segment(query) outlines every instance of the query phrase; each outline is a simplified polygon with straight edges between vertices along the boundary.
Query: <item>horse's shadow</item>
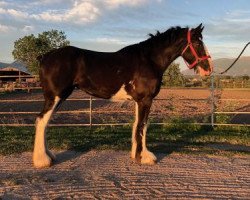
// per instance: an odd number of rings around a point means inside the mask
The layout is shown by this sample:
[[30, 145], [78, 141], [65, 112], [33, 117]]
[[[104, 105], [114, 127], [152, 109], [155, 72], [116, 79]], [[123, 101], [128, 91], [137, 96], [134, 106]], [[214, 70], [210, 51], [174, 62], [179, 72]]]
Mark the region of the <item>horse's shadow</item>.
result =
[[[186, 150], [184, 149], [194, 145], [194, 142], [191, 141], [197, 137], [201, 137], [202, 135], [206, 135], [211, 131], [211, 127], [200, 127], [199, 129], [193, 132], [189, 130], [183, 130], [185, 131], [180, 138], [174, 141], [166, 139], [160, 140], [162, 141], [156, 141], [155, 143], [155, 138], [151, 138], [149, 142], [149, 150], [157, 154], [157, 161], [159, 162], [167, 156], [168, 156], [174, 152], [181, 152]], [[56, 159], [53, 164], [58, 165], [65, 162], [73, 160], [82, 155], [88, 152], [92, 149], [98, 149], [100, 145], [110, 145], [115, 140], [108, 141], [108, 143], [106, 138], [99, 139], [95, 138], [92, 138], [92, 140], [91, 144], [85, 145], [87, 146], [78, 145], [69, 150], [63, 151], [60, 152], [56, 154]], [[130, 140], [130, 134], [127, 133], [119, 136], [128, 141]], [[128, 148], [124, 148], [128, 150], [128, 160], [129, 158], [129, 151], [130, 147], [128, 143], [127, 142]], [[173, 129], [169, 131], [177, 131]], [[152, 129], [150, 132], [153, 131]]]
[[86, 152], [79, 152], [71, 150], [64, 150], [66, 151], [62, 151], [56, 154], [56, 160], [53, 161], [53, 165], [55, 166], [66, 162], [69, 161], [73, 160], [79, 157], [80, 156]]
[[[206, 142], [206, 138], [203, 142], [197, 142], [197, 139], [210, 134], [214, 129], [210, 126], [201, 126], [193, 130], [188, 128], [176, 128], [170, 128], [167, 132], [175, 132], [181, 136], [176, 139], [170, 139], [167, 137], [163, 139], [157, 139], [152, 136], [150, 136], [148, 144], [151, 151], [157, 155], [157, 161], [159, 162], [170, 155], [175, 152], [180, 152], [203, 153], [212, 153], [218, 151], [224, 150], [230, 152], [250, 152], [250, 148], [246, 148], [246, 146], [238, 145], [234, 145], [225, 143], [217, 142]], [[111, 145], [115, 141], [114, 137], [113, 139], [107, 141], [106, 137], [96, 139], [98, 138], [92, 138], [92, 142], [86, 146], [79, 145], [74, 147], [70, 150], [68, 150], [57, 153], [57, 160], [52, 164], [57, 165], [73, 160], [82, 155], [88, 152], [92, 149], [99, 149], [101, 145]], [[130, 135], [128, 131], [122, 135], [117, 136], [119, 137], [123, 137], [123, 141], [129, 141], [125, 144], [127, 148], [122, 147], [128, 151], [128, 160], [129, 158], [129, 151], [130, 147], [129, 145]], [[169, 134], [161, 130], [162, 134]], [[149, 132], [153, 132], [154, 126], [152, 131], [151, 129]]]
[[[173, 140], [168, 139], [164, 139], [160, 142], [156, 142], [150, 149], [155, 153], [157, 154], [158, 162], [162, 160], [166, 157], [175, 152], [184, 152], [191, 151], [189, 148], [194, 147], [198, 149], [201, 145], [200, 143], [194, 142], [196, 138], [204, 136], [208, 134], [212, 131], [213, 128], [209, 126], [202, 126], [194, 131], [186, 130], [184, 127], [183, 132], [179, 138], [173, 141]], [[171, 129], [170, 127], [170, 132], [175, 132], [176, 130], [175, 128]], [[176, 131], [180, 131], [179, 129]]]
[[193, 131], [194, 132], [190, 131], [184, 129], [183, 131], [185, 131], [180, 138], [174, 141], [172, 141], [164, 140], [157, 144], [152, 147], [151, 150], [156, 153], [158, 158], [158, 162], [159, 162], [170, 155], [171, 154], [175, 152], [185, 152], [206, 154], [206, 153], [210, 154], [211, 153], [213, 154], [218, 152], [225, 153], [249, 153], [250, 151], [250, 147], [249, 147], [245, 145], [236, 145], [225, 142], [215, 142], [217, 141], [211, 142], [205, 140], [207, 139], [204, 139], [204, 141], [195, 140], [197, 139], [210, 134], [213, 132], [213, 127], [209, 126], [201, 126], [200, 128]]

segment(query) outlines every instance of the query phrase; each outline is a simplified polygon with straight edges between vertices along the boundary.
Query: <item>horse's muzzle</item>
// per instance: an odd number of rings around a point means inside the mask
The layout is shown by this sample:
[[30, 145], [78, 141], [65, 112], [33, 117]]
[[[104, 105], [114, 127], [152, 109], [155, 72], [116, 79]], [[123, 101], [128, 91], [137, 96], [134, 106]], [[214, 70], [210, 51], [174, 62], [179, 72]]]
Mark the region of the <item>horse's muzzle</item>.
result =
[[214, 66], [212, 61], [210, 57], [208, 60], [209, 67], [208, 70], [205, 70], [200, 66], [198, 64], [197, 68], [198, 70], [198, 74], [201, 76], [207, 76], [211, 75], [212, 71], [213, 73]]
[[197, 67], [198, 71], [196, 72], [201, 76], [209, 76], [212, 72], [214, 70], [208, 69], [209, 70], [204, 70], [202, 67], [198, 66]]

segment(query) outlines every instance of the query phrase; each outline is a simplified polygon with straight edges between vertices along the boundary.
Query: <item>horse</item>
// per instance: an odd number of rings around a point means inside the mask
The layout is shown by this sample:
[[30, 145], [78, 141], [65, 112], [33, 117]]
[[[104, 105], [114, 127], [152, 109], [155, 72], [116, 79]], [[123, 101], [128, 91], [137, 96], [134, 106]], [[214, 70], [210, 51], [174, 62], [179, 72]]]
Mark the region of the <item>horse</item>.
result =
[[131, 158], [142, 164], [152, 164], [156, 163], [157, 159], [153, 153], [147, 149], [146, 141], [147, 123], [151, 105], [153, 100], [160, 90], [163, 74], [168, 67], [176, 58], [182, 56], [187, 65], [190, 69], [194, 69], [197, 74], [209, 76], [213, 70], [211, 58], [202, 40], [202, 32], [205, 27], [201, 24], [195, 28], [184, 27], [171, 27], [163, 33], [157, 32], [154, 36], [152, 33], [148, 39], [139, 43], [127, 46], [115, 52], [99, 52], [68, 46], [53, 50], [38, 58], [40, 65], [40, 72], [39, 74], [44, 97], [44, 106], [41, 112], [36, 119], [35, 130], [36, 128], [33, 155], [33, 164], [35, 168], [39, 168], [50, 167], [52, 163], [56, 158], [54, 154], [48, 149], [46, 141], [46, 128], [53, 113], [70, 95], [76, 87], [95, 97], [106, 99], [119, 98], [124, 100], [131, 99], [135, 101], [135, 120], [132, 130], [132, 139]]

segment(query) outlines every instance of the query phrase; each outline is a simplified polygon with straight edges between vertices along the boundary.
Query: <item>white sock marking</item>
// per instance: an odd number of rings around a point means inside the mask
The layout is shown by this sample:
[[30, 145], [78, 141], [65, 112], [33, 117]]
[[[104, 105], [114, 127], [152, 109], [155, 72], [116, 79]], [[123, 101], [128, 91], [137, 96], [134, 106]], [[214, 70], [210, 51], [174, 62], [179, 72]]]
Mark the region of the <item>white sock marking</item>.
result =
[[44, 114], [42, 118], [40, 118], [38, 117], [36, 121], [36, 133], [35, 138], [34, 151], [33, 156], [34, 164], [38, 166], [38, 167], [44, 163], [48, 162], [49, 161], [44, 159], [48, 159], [48, 157], [46, 153], [47, 149], [46, 140], [46, 135], [45, 133], [47, 125], [54, 110], [56, 106], [60, 99], [60, 98], [56, 96], [54, 102], [52, 109], [48, 111]]
[[138, 123], [138, 104], [136, 101], [135, 106], [135, 121], [133, 125], [132, 138], [132, 145], [131, 156], [134, 160], [136, 156], [137, 141], [136, 143], [136, 131]]
[[146, 151], [147, 150], [146, 143], [146, 136], [147, 128], [147, 124], [145, 124], [143, 128], [143, 132], [142, 141], [142, 151]]
[[145, 124], [143, 128], [142, 144], [141, 160], [141, 163], [144, 164], [155, 164], [155, 163], [157, 159], [155, 155], [147, 149], [146, 142], [146, 136], [147, 128], [147, 124]]

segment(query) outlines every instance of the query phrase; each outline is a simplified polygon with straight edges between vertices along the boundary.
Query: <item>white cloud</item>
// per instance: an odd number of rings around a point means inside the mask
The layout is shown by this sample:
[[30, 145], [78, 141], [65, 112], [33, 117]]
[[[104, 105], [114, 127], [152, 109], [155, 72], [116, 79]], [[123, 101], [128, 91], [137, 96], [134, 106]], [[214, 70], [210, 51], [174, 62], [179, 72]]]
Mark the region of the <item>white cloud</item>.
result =
[[11, 26], [8, 26], [0, 24], [0, 32], [3, 33], [7, 33], [11, 31], [15, 30], [15, 28]]
[[65, 19], [67, 21], [72, 21], [78, 24], [79, 23], [86, 23], [91, 22], [97, 19], [97, 17], [101, 14], [99, 8], [92, 3], [90, 2], [75, 2], [73, 8], [69, 10], [66, 14]]
[[121, 45], [125, 45], [128, 43], [126, 42], [116, 38], [112, 38], [100, 37], [102, 38], [97, 38], [93, 41], [100, 43], [107, 44], [114, 44]]
[[144, 4], [149, 0], [105, 0], [104, 3], [105, 4], [110, 8], [116, 8], [123, 5], [128, 6], [139, 6]]
[[8, 5], [8, 3], [4, 1], [0, 1], [0, 6], [3, 7]]
[[28, 13], [20, 11], [13, 9], [7, 9], [8, 14], [9, 14], [14, 17], [17, 18], [27, 18], [28, 17]]
[[2, 25], [0, 23], [0, 32], [8, 32], [9, 28], [8, 26]]
[[0, 14], [7, 14], [7, 11], [5, 9], [1, 8], [0, 9]]
[[52, 0], [54, 1], [50, 0], [36, 0], [31, 2], [31, 6], [35, 5], [38, 6], [51, 5], [59, 3], [64, 3], [70, 0]]
[[[0, 14], [13, 17], [17, 20], [25, 20], [29, 19], [34, 20], [41, 21], [58, 23], [65, 22], [75, 24], [85, 24], [89, 23], [94, 22], [106, 13], [112, 10], [117, 9], [121, 6], [137, 7], [145, 5], [145, 3], [150, 2], [149, 0], [102, 0], [104, 1], [98, 0], [72, 0], [68, 1], [64, 0], [57, 0], [53, 1], [53, 5], [51, 0], [42, 0], [40, 1], [32, 1], [25, 6], [21, 5], [17, 5], [14, 10], [13, 5], [12, 8], [0, 8]], [[38, 6], [42, 7], [45, 6], [45, 10], [41, 12], [31, 12], [33, 8]], [[60, 8], [55, 8], [55, 2], [61, 5], [68, 4], [67, 8], [58, 7]], [[7, 5], [6, 1], [0, 1], [0, 5]], [[160, 0], [153, 0], [159, 3], [162, 1]], [[54, 9], [51, 8], [54, 7]]]
[[31, 18], [38, 20], [46, 21], [51, 22], [59, 22], [63, 21], [63, 19], [65, 15], [62, 13], [57, 12], [59, 11], [53, 10], [50, 10], [43, 12], [39, 14], [34, 14], [30, 15], [30, 19]]
[[227, 13], [227, 14], [224, 19], [225, 21], [231, 23], [229, 22], [234, 23], [249, 23], [250, 21], [249, 14], [250, 16], [250, 11], [248, 10], [236, 10], [230, 13]]
[[[97, 1], [91, 0], [85, 1], [81, 0], [79, 1], [75, 1], [71, 8], [70, 8], [66, 10], [48, 10], [39, 14], [34, 14], [30, 16], [33, 18], [39, 20], [49, 21], [56, 22], [70, 22], [76, 24], [83, 24], [90, 23], [95, 21], [108, 10], [112, 9], [116, 9], [120, 6], [122, 5], [131, 6], [138, 6], [142, 5], [149, 0], [111, 0]], [[45, 0], [44, 3], [49, 3], [47, 2], [49, 1]]]
[[33, 18], [37, 20], [41, 20], [51, 22], [69, 22], [77, 24], [84, 24], [89, 23], [95, 21], [98, 16], [100, 13], [99, 8], [98, 8], [91, 3], [89, 2], [75, 2], [72, 8], [67, 10], [49, 10], [39, 14], [35, 14], [31, 15], [31, 18]]
[[22, 30], [22, 31], [26, 33], [34, 31], [34, 26], [27, 25], [23, 27]]
[[208, 30], [207, 32], [209, 37], [208, 38], [217, 42], [218, 43], [224, 42], [227, 40], [239, 42], [248, 42], [249, 40], [250, 24], [250, 19], [249, 17], [250, 11], [246, 10], [235, 10], [219, 18], [215, 18], [208, 23], [207, 26]]
[[16, 10], [17, 9], [6, 9], [0, 8], [0, 14], [2, 14], [6, 15], [11, 16], [17, 19], [23, 19], [28, 17], [28, 13]]

